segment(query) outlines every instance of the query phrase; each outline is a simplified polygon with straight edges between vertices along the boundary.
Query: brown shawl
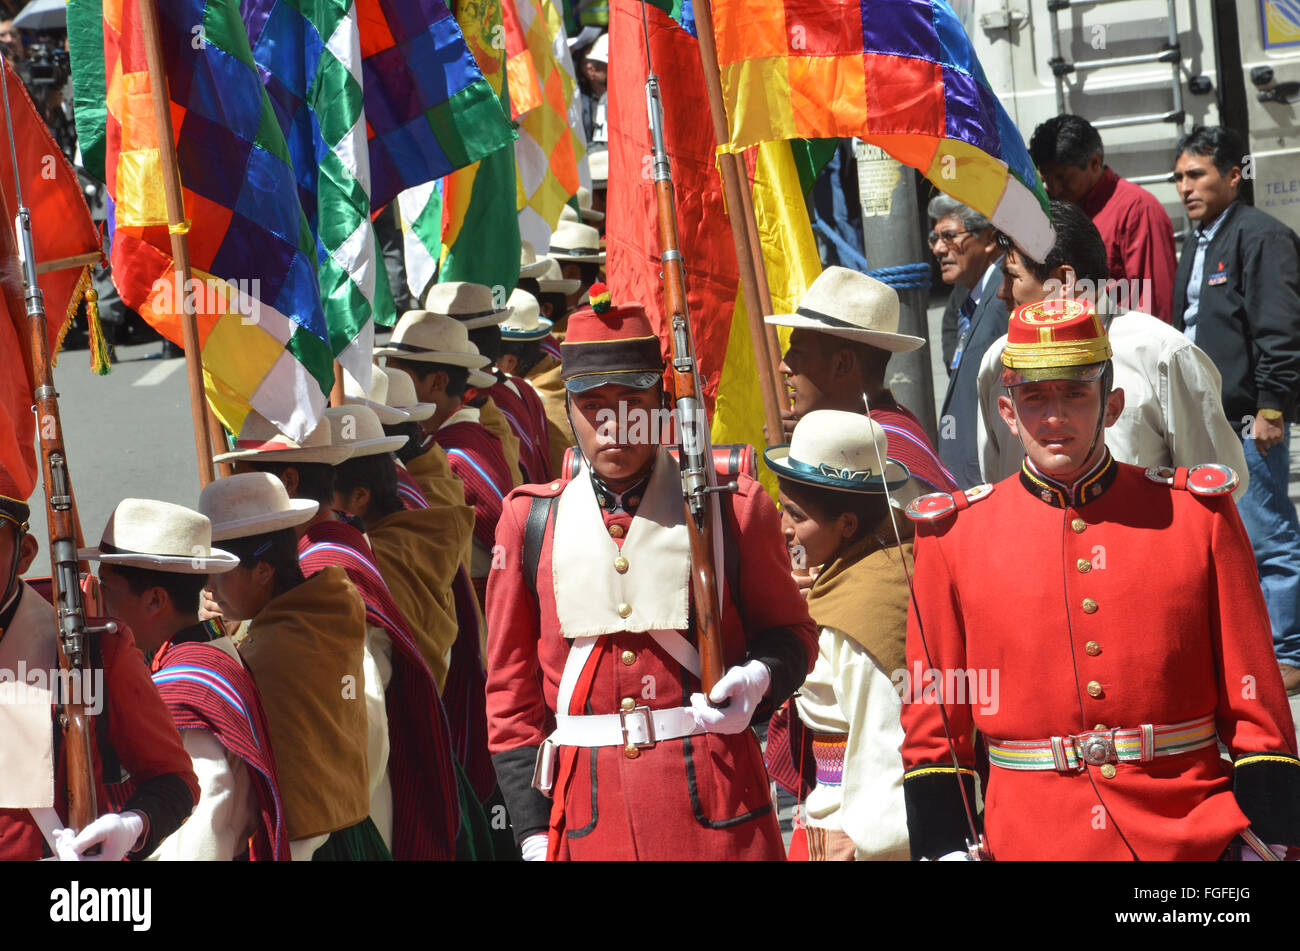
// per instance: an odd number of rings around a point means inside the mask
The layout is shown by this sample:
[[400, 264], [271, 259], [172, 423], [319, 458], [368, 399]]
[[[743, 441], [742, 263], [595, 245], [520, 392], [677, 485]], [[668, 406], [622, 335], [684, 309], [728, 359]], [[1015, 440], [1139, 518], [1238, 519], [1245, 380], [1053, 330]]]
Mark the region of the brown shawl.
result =
[[500, 441], [512, 482], [512, 488], [522, 484], [522, 475], [519, 465], [519, 438], [514, 432], [506, 418], [491, 397], [487, 397], [483, 404], [479, 409], [479, 423]]
[[[866, 650], [880, 669], [888, 675], [905, 667], [905, 650], [909, 590], [896, 544], [881, 547], [881, 539], [872, 533], [836, 556], [815, 579], [808, 597], [808, 610], [818, 626], [834, 628], [843, 632]], [[912, 541], [902, 545], [909, 571], [913, 566]]]
[[459, 562], [469, 568], [474, 520], [474, 509], [466, 503], [463, 483], [450, 469], [446, 451], [434, 442], [428, 450], [406, 463], [407, 470], [416, 481], [429, 505], [429, 510], [438, 512], [439, 535], [442, 544], [450, 546], [458, 553]]
[[[367, 532], [380, 572], [389, 588], [395, 603], [405, 617], [418, 646], [433, 674], [440, 694], [444, 687], [448, 671], [450, 650], [457, 637], [458, 627], [452, 584], [460, 563], [457, 548], [448, 540], [455, 537], [461, 526], [448, 526], [446, 513], [437, 508], [398, 511], [369, 526]], [[467, 508], [468, 520], [467, 536], [472, 529], [473, 511]]]
[[239, 652], [250, 671], [261, 696], [276, 757], [278, 776], [289, 840], [294, 841], [345, 829], [367, 818], [370, 808], [367, 761], [367, 728], [363, 658], [366, 635], [364, 602], [341, 566], [329, 566], [271, 601], [251, 620], [246, 638], [239, 644]]

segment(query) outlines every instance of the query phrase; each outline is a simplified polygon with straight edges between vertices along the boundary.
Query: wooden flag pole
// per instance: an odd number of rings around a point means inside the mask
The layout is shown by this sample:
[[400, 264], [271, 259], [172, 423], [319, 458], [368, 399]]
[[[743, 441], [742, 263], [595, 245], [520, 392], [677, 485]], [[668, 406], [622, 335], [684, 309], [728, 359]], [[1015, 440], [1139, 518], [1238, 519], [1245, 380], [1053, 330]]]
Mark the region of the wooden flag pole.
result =
[[161, 159], [163, 184], [174, 269], [174, 297], [181, 302], [183, 338], [198, 467], [201, 486], [206, 486], [213, 480], [213, 433], [209, 427], [210, 419], [204, 389], [198, 328], [191, 295], [187, 293], [191, 279], [182, 194], [155, 0], [136, 0], [142, 25], [155, 125]]
[[345, 400], [343, 370], [338, 360], [333, 361], [334, 381], [330, 396], [330, 406], [336, 406], [344, 405]]
[[[758, 231], [751, 187], [743, 187], [741, 191], [744, 215], [750, 250], [757, 277], [762, 313], [767, 316], [774, 312], [763, 254], [762, 243]], [[772, 368], [780, 367], [781, 359], [780, 348], [776, 328], [764, 322], [764, 338]], [[729, 153], [735, 162], [738, 177], [747, 184], [748, 174], [743, 155]], [[784, 380], [777, 375], [778, 393], [784, 393]]]
[[[755, 265], [755, 250], [761, 256], [761, 248], [751, 247], [750, 228], [747, 223], [745, 193], [748, 189], [748, 175], [744, 175], [742, 188], [743, 157], [724, 152], [719, 163], [728, 218], [730, 222], [763, 401], [768, 445], [782, 444], [781, 407], [787, 403], [777, 394], [784, 394], [784, 381], [778, 380], [767, 327], [762, 317], [771, 310], [764, 308], [763, 300], [769, 296], [765, 285], [760, 287], [759, 272]], [[721, 145], [729, 141], [709, 0], [695, 0], [694, 7], [701, 60], [716, 142]], [[748, 217], [752, 220], [752, 198]]]

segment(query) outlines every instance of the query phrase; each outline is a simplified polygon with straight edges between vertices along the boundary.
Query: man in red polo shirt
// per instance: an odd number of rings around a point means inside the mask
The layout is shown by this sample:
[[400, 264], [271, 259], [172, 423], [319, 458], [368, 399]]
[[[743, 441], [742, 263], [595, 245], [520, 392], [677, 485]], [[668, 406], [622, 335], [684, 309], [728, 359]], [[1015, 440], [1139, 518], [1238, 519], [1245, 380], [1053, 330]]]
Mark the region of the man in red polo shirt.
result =
[[1106, 244], [1110, 279], [1121, 282], [1109, 295], [1129, 309], [1154, 315], [1168, 324], [1173, 320], [1173, 278], [1176, 267], [1173, 231], [1169, 215], [1151, 192], [1118, 176], [1105, 162], [1102, 140], [1094, 127], [1080, 116], [1064, 114], [1049, 119], [1036, 128], [1030, 142], [1030, 152], [1051, 198], [1077, 203], [1092, 220]]

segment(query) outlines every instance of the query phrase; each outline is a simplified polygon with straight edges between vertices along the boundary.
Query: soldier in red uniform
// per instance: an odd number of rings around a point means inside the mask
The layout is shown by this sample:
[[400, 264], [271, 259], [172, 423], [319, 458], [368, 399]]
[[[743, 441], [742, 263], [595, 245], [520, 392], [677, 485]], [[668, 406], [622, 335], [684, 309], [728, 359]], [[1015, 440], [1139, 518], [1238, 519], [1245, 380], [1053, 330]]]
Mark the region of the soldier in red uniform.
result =
[[[1251, 549], [1230, 494], [1237, 477], [1223, 465], [1146, 469], [1115, 462], [1102, 435], [1123, 410], [1123, 390], [1113, 390], [1109, 343], [1094, 310], [1086, 303], [1056, 300], [1023, 305], [1013, 313], [1003, 363], [1001, 417], [1026, 448], [1020, 474], [955, 495], [938, 493], [913, 500], [907, 514], [917, 522], [915, 596], [909, 620], [903, 723], [904, 787], [913, 857], [959, 856], [971, 834], [963, 797], [973, 806], [974, 729], [987, 741], [990, 766], [983, 816], [988, 850], [997, 859], [1218, 859], [1241, 837], [1253, 855], [1300, 845], [1300, 764]], [[1232, 763], [1221, 758], [1217, 742], [1227, 747]]]
[[488, 735], [499, 780], [526, 859], [783, 859], [784, 851], [752, 719], [784, 701], [801, 683], [815, 660], [817, 633], [789, 572], [777, 512], [759, 484], [744, 476], [723, 505], [725, 563], [721, 625], [726, 673], [710, 694], [724, 709], [710, 707], [701, 693], [689, 588], [689, 545], [677, 465], [666, 449], [635, 435], [637, 423], [663, 407], [660, 345], [640, 305], [630, 304], [601, 314], [587, 307], [571, 316], [563, 354], [564, 377], [584, 463], [576, 479], [516, 488], [506, 500], [497, 532], [499, 559], [488, 581]]
[[[101, 718], [95, 722], [102, 729], [92, 750], [100, 816], [75, 836], [60, 829], [67, 814], [65, 766], [61, 748], [63, 737], [52, 721], [59, 692], [50, 672], [57, 670], [55, 609], [19, 577], [31, 565], [39, 545], [28, 532], [29, 509], [9, 472], [0, 466], [0, 669], [0, 679], [9, 681], [0, 697], [0, 738], [6, 763], [24, 762], [25, 768], [0, 771], [0, 794], [10, 808], [0, 809], [0, 860], [34, 860], [57, 853], [63, 860], [108, 861], [145, 859], [189, 817], [200, 792], [187, 752], [128, 628], [97, 635], [102, 681], [83, 690], [81, 699]], [[109, 787], [121, 784], [128, 773], [135, 789], [118, 812], [113, 810]], [[15, 694], [16, 680], [27, 685], [28, 691]], [[48, 699], [37, 697], [32, 689], [50, 693]]]

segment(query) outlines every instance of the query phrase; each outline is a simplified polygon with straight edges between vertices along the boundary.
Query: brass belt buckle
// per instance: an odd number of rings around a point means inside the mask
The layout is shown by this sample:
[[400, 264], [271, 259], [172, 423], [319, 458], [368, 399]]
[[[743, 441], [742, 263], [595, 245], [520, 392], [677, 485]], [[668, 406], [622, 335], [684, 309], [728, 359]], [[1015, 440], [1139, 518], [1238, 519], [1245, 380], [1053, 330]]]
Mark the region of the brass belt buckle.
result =
[[1088, 765], [1097, 766], [1105, 764], [1118, 762], [1118, 755], [1113, 736], [1113, 731], [1108, 731], [1104, 733], [1091, 732], [1074, 737], [1079, 753], [1080, 759]]
[[[651, 708], [642, 704], [629, 711], [619, 709], [618, 713], [623, 742], [625, 747], [635, 747], [639, 749], [647, 749], [652, 747], [657, 743]], [[627, 723], [627, 716], [641, 714], [645, 722], [647, 741], [639, 743], [634, 743], [630, 740]]]

